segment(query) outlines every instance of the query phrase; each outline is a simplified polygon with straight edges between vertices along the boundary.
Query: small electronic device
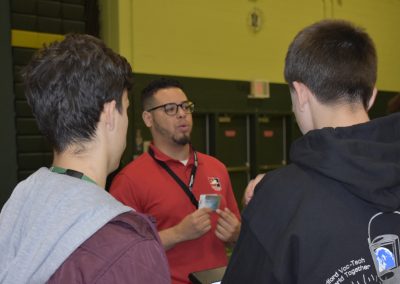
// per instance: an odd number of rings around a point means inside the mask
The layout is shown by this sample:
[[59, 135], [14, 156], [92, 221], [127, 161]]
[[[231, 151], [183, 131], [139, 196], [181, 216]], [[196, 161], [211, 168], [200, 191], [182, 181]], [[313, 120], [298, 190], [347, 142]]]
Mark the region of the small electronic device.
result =
[[199, 209], [202, 208], [210, 208], [214, 211], [218, 209], [220, 204], [221, 196], [218, 194], [202, 194], [200, 195], [199, 204]]
[[223, 266], [225, 267], [222, 267], [206, 270], [195, 272], [189, 274], [189, 280], [194, 284], [217, 284], [221, 283], [221, 281], [225, 272], [227, 266]]

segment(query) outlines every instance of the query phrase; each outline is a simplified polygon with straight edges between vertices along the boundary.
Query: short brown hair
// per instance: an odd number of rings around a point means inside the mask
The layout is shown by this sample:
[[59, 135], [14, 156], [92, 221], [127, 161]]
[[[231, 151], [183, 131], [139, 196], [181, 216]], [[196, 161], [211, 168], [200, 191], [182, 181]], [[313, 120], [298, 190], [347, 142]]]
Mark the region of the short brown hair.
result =
[[377, 77], [377, 59], [375, 47], [373, 41], [363, 29], [355, 26], [349, 22], [341, 20], [324, 20], [307, 27], [298, 33], [289, 47], [286, 57], [284, 75], [289, 87], [293, 89], [293, 81], [304, 83], [314, 94], [321, 103], [334, 104], [342, 102], [353, 103], [362, 103], [366, 109], [369, 101], [374, 89]]

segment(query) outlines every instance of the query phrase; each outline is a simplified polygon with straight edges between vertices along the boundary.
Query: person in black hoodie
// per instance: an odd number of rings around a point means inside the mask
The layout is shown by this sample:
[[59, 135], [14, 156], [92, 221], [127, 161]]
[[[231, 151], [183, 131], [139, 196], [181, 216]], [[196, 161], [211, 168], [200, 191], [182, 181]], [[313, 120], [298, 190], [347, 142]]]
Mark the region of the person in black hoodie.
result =
[[287, 166], [269, 173], [258, 183], [253, 196], [243, 213], [241, 233], [224, 276], [222, 283], [263, 283], [308, 284], [319, 283], [328, 284], [351, 283], [400, 283], [399, 239], [400, 235], [400, 113], [373, 120], [369, 119], [367, 112], [372, 105], [376, 96], [377, 59], [374, 43], [365, 31], [349, 22], [338, 20], [324, 20], [307, 27], [298, 33], [289, 47], [286, 57], [284, 75], [290, 89], [293, 108], [299, 127], [304, 135], [292, 144], [290, 155], [292, 163]]

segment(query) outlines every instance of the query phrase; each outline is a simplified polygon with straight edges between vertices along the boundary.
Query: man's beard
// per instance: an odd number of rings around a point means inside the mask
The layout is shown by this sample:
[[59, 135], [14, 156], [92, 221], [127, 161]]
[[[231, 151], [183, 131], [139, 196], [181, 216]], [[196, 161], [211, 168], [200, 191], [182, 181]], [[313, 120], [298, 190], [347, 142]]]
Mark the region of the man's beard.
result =
[[190, 135], [184, 135], [179, 138], [177, 138], [173, 137], [172, 140], [177, 144], [183, 146], [188, 145], [186, 144], [190, 143]]
[[190, 132], [186, 134], [177, 135], [173, 135], [175, 134], [170, 132], [165, 128], [163, 128], [155, 119], [154, 124], [154, 126], [158, 133], [159, 133], [166, 138], [167, 136], [173, 142], [178, 145], [183, 146], [187, 145], [191, 141], [190, 136]]

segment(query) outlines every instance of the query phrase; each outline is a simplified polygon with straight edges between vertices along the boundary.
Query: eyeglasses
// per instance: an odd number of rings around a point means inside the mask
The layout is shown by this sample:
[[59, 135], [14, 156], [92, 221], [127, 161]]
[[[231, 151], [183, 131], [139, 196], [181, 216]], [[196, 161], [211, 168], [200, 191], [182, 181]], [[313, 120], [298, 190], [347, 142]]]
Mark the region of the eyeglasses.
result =
[[157, 109], [162, 108], [163, 108], [165, 113], [168, 115], [173, 116], [177, 114], [178, 112], [178, 108], [181, 107], [183, 111], [187, 114], [190, 114], [194, 112], [194, 103], [190, 101], [186, 101], [179, 104], [173, 103], [169, 103], [154, 107], [147, 110], [147, 112], [150, 112]]

